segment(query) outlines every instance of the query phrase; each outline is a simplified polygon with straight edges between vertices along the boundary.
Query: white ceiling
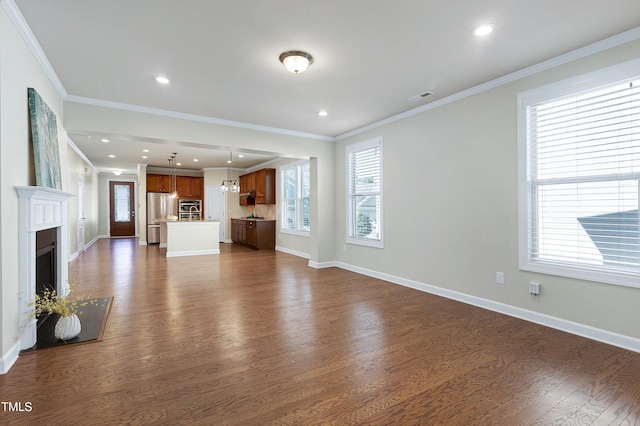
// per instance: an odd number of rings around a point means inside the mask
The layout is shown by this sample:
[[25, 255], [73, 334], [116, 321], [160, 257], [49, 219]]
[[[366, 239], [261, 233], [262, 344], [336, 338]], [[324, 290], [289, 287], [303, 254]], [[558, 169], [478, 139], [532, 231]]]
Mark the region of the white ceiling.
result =
[[[474, 0], [439, 1], [431, 0], [328, 0], [316, 2], [293, 0], [265, 1], [247, 0], [139, 0], [83, 1], [71, 0], [14, 0], [70, 98], [98, 100], [158, 109], [330, 137], [334, 137], [434, 101], [640, 26], [640, 0], [542, 0], [530, 1]], [[118, 168], [131, 172], [139, 161], [163, 167], [174, 147], [184, 164], [197, 157], [201, 160], [192, 168], [225, 167], [230, 153], [182, 145], [166, 146], [155, 141], [140, 141], [117, 134], [109, 144], [98, 141], [109, 134], [93, 135], [88, 131], [70, 135], [71, 139], [101, 172]], [[295, 49], [309, 52], [316, 59], [305, 74], [296, 75], [286, 72], [277, 58], [282, 52]], [[246, 162], [234, 161], [234, 167], [248, 167], [270, 160], [272, 155], [247, 152]], [[483, 38], [472, 36], [472, 28], [481, 23], [495, 23], [497, 31]], [[435, 94], [415, 103], [407, 98], [429, 90]], [[156, 75], [167, 75], [172, 83], [163, 87], [153, 80]], [[142, 161], [142, 149], [150, 149], [154, 156]], [[107, 153], [115, 153], [118, 163], [106, 158]], [[326, 117], [317, 116], [319, 110], [329, 111]]]

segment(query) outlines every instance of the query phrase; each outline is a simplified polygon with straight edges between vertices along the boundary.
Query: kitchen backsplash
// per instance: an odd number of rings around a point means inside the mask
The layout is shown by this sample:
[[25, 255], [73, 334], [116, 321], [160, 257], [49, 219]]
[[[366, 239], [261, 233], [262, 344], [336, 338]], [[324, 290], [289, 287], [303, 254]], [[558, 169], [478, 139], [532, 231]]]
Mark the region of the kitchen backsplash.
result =
[[247, 206], [246, 215], [247, 217], [252, 211], [254, 216], [261, 217], [272, 220], [276, 220], [276, 204], [265, 205]]

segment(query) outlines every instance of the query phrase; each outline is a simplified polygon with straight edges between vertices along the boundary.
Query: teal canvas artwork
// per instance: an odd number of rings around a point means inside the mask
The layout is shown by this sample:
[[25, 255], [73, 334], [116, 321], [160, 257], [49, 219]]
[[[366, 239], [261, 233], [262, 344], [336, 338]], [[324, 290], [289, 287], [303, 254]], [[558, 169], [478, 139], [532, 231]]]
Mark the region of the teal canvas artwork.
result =
[[45, 187], [62, 190], [60, 167], [60, 160], [58, 148], [58, 134], [56, 117], [34, 88], [28, 88], [28, 97], [29, 113], [31, 125], [31, 132], [35, 166], [36, 182], [37, 186]]

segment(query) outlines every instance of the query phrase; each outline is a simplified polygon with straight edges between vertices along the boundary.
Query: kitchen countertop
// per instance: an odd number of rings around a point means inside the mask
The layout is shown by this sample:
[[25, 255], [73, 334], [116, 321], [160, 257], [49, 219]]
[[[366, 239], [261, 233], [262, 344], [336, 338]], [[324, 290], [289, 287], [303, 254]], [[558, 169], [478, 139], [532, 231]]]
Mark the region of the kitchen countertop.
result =
[[237, 218], [231, 218], [234, 220], [259, 221], [275, 221], [275, 219], [269, 219], [261, 217], [241, 217]]

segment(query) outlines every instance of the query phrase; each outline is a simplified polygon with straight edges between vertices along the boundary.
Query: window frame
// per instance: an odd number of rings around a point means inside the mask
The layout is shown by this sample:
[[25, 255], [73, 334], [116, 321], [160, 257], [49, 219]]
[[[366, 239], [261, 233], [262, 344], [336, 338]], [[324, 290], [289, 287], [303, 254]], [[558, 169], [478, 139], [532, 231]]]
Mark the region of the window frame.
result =
[[[377, 248], [384, 248], [384, 232], [383, 171], [384, 167], [383, 142], [383, 137], [379, 136], [367, 140], [347, 145], [345, 146], [346, 196], [346, 243], [351, 244]], [[371, 191], [364, 193], [353, 193], [351, 174], [350, 158], [352, 154], [373, 148], [374, 147], [379, 147], [379, 182], [377, 191]], [[355, 223], [354, 215], [356, 211], [353, 198], [358, 196], [379, 196], [379, 210], [377, 216], [379, 216], [376, 225], [379, 237], [377, 239], [360, 237], [355, 236], [354, 228], [353, 224]]]
[[518, 158], [518, 221], [519, 269], [526, 271], [632, 287], [640, 288], [640, 272], [628, 271], [621, 269], [601, 269], [584, 264], [572, 264], [543, 260], [533, 260], [529, 254], [534, 251], [531, 235], [531, 222], [534, 208], [532, 186], [529, 182], [529, 158], [527, 134], [527, 108], [542, 102], [591, 90], [595, 90], [600, 87], [640, 76], [640, 58], [582, 75], [522, 92], [517, 94]]
[[[280, 231], [283, 233], [309, 237], [312, 224], [309, 217], [309, 230], [302, 228], [303, 218], [303, 210], [304, 200], [307, 200], [310, 206], [311, 200], [311, 188], [309, 188], [309, 196], [302, 197], [302, 180], [301, 176], [302, 170], [305, 166], [309, 168], [309, 181], [311, 172], [309, 160], [301, 160], [284, 165], [280, 167], [281, 183], [281, 205], [282, 205], [280, 217], [281, 221]], [[295, 169], [295, 175], [296, 197], [290, 199], [286, 197], [286, 170]], [[287, 222], [287, 200], [295, 200], [296, 229], [292, 229], [285, 226]]]

